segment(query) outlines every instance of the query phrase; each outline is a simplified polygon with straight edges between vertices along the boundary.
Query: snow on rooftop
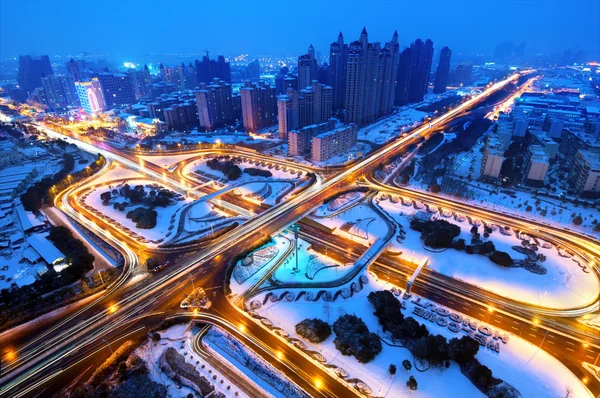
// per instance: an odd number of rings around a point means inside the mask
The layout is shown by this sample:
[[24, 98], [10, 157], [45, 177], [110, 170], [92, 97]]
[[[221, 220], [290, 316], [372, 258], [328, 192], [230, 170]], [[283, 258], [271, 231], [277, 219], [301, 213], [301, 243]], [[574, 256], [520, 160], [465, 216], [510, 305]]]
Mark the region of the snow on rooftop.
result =
[[33, 234], [27, 238], [27, 241], [31, 246], [44, 260], [44, 261], [50, 265], [65, 260], [65, 255], [59, 250], [48, 240], [42, 235], [38, 234]]

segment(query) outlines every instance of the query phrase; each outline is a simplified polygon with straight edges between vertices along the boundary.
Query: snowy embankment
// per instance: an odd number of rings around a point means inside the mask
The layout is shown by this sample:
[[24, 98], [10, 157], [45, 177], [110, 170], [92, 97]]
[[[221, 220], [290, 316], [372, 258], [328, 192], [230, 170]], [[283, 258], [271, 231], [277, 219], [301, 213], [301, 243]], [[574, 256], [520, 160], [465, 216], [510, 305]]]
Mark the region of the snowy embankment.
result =
[[[411, 206], [404, 206], [401, 200], [394, 204], [389, 199], [378, 202], [380, 206], [401, 225], [406, 232], [405, 237], [399, 247], [403, 252], [402, 256], [419, 264], [426, 256], [429, 260], [428, 268], [452, 278], [457, 279], [511, 299], [548, 308], [565, 309], [583, 307], [593, 303], [600, 293], [600, 284], [594, 272], [585, 272], [578, 262], [585, 267], [585, 261], [577, 256], [573, 258], [562, 257], [555, 246], [551, 245], [547, 248], [540, 244], [538, 252], [545, 256], [547, 260], [540, 264], [548, 271], [543, 275], [535, 274], [523, 268], [503, 267], [494, 263], [487, 257], [453, 249], [447, 249], [441, 252], [434, 252], [424, 248], [419, 232], [410, 228], [410, 222], [418, 210]], [[521, 246], [521, 240], [513, 234], [507, 237], [497, 229], [487, 239], [482, 237], [483, 240], [493, 242], [497, 250], [506, 252], [515, 260], [522, 259], [527, 256], [514, 250], [514, 246]], [[436, 216], [461, 227], [461, 233], [456, 239], [464, 238], [468, 245], [471, 240], [471, 225], [466, 218], [462, 223], [455, 217], [445, 218], [438, 213]], [[483, 234], [483, 227], [479, 226], [479, 233]]]
[[214, 327], [210, 329], [205, 338], [206, 342], [232, 365], [239, 369], [250, 371], [254, 375], [253, 379], [259, 378], [270, 387], [266, 390], [277, 396], [282, 396], [287, 398], [304, 397], [309, 397], [302, 390], [269, 364], [232, 336], [218, 328]]
[[[424, 372], [415, 371], [414, 365], [411, 371], [405, 371], [401, 364], [404, 359], [413, 362], [414, 358], [408, 349], [382, 344], [382, 350], [371, 363], [361, 364], [353, 357], [343, 356], [334, 346], [335, 332], [321, 344], [311, 343], [295, 333], [295, 325], [306, 318], [316, 318], [332, 323], [342, 314], [354, 314], [363, 319], [370, 331], [385, 336], [377, 319], [373, 313], [374, 309], [367, 299], [369, 292], [386, 289], [393, 289], [391, 284], [370, 278], [370, 283], [365, 288], [348, 299], [327, 303], [323, 301], [313, 302], [302, 300], [288, 302], [284, 300], [274, 303], [270, 301], [257, 311], [260, 315], [268, 318], [274, 324], [279, 324], [292, 337], [302, 340], [309, 349], [320, 353], [327, 359], [327, 363], [340, 367], [349, 373], [349, 378], [359, 378], [367, 384], [376, 395], [388, 397], [441, 397], [447, 396], [460, 397], [481, 397], [485, 396], [461, 373], [459, 366], [452, 360], [449, 368], [432, 368]], [[501, 342], [498, 351], [481, 346], [476, 356], [479, 361], [491, 369], [494, 377], [500, 378], [514, 387], [525, 397], [564, 397], [566, 388], [570, 388], [574, 397], [590, 397], [591, 395], [583, 383], [563, 365], [558, 360], [536, 346], [518, 337], [492, 327], [500, 333], [510, 335], [505, 344]], [[413, 295], [409, 300], [400, 299], [406, 308], [402, 311], [407, 316], [413, 316], [420, 324], [425, 322], [430, 333], [442, 335], [448, 339], [466, 335], [460, 330], [454, 332], [447, 327], [430, 322], [412, 314], [417, 305], [413, 301], [417, 296]], [[406, 381], [412, 374], [418, 382], [418, 390], [411, 393], [406, 386]], [[395, 364], [398, 369], [397, 375], [391, 376], [388, 371], [389, 364]]]
[[[167, 388], [169, 397], [179, 397], [184, 398], [191, 394], [196, 393], [193, 390], [175, 381], [164, 372], [160, 366], [160, 359], [164, 352], [169, 348], [174, 348], [179, 354], [183, 355], [187, 363], [194, 366], [197, 372], [203, 377], [210, 381], [216, 390], [213, 394], [222, 394], [228, 397], [246, 397], [236, 386], [231, 384], [227, 377], [211, 367], [202, 357], [194, 354], [191, 345], [195, 336], [194, 331], [186, 331], [187, 324], [180, 324], [170, 327], [164, 331], [160, 331], [161, 340], [155, 342], [150, 339], [135, 350], [134, 354], [138, 355], [146, 364], [150, 373], [151, 379], [163, 385]], [[228, 381], [228, 383], [215, 381], [220, 380]]]
[[361, 203], [345, 211], [330, 218], [322, 218], [316, 219], [316, 221], [334, 230], [333, 233], [348, 239], [354, 240], [363, 245], [369, 246], [385, 236], [388, 230], [388, 226], [384, 220], [366, 203]]

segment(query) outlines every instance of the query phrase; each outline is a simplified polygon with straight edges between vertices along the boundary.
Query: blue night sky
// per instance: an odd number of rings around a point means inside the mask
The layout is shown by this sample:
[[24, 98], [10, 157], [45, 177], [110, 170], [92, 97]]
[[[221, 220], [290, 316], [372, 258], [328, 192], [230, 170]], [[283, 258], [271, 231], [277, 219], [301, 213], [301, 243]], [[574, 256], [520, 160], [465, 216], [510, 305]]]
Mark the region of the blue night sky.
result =
[[399, 33], [401, 47], [420, 37], [433, 39], [437, 49], [447, 44], [457, 53], [493, 53], [495, 46], [504, 41], [527, 42], [527, 52], [561, 52], [568, 48], [583, 49], [589, 54], [600, 54], [600, 0], [476, 0], [416, 1], [354, 0], [338, 1], [316, 0], [275, 1], [197, 0], [119, 0], [0, 0], [0, 57], [4, 59], [24, 53], [66, 55], [84, 51], [107, 54], [112, 59], [154, 53], [198, 53], [207, 48], [213, 53], [236, 54], [302, 54], [311, 42], [323, 54], [328, 53], [328, 46], [342, 30], [347, 41], [356, 40], [362, 28], [366, 26], [372, 41], [387, 41], [396, 28]]

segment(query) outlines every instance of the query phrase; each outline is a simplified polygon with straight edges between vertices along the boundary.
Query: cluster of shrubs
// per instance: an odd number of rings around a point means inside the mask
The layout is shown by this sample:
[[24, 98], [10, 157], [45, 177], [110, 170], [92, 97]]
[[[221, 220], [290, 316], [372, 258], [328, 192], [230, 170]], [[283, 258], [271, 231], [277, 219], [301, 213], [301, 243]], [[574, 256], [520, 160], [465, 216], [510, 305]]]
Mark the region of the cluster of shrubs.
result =
[[172, 203], [174, 197], [174, 193], [167, 189], [162, 188], [157, 190], [153, 189], [147, 193], [143, 185], [137, 185], [133, 188], [128, 184], [126, 184], [119, 189], [114, 189], [111, 191], [104, 192], [100, 195], [103, 205], [108, 205], [111, 199], [116, 198], [120, 195], [128, 199], [131, 204], [146, 204], [144, 205], [155, 207], [155, 206], [166, 207]]
[[219, 160], [218, 158], [214, 158], [207, 161], [206, 164], [210, 169], [215, 170], [221, 171], [225, 175], [228, 180], [236, 180], [240, 177], [242, 172], [239, 166], [231, 160]]
[[245, 167], [244, 172], [252, 176], [271, 177], [273, 175], [269, 170], [265, 170], [257, 168], [246, 168]]
[[478, 362], [475, 358], [480, 346], [478, 342], [466, 335], [460, 338], [452, 338], [449, 342], [443, 335], [431, 335], [425, 326], [420, 324], [411, 317], [403, 318], [400, 301], [388, 290], [382, 291], [372, 292], [368, 295], [368, 299], [375, 309], [374, 314], [378, 319], [384, 331], [389, 331], [394, 339], [400, 339], [416, 358], [428, 361], [431, 366], [450, 366], [450, 360], [454, 360], [461, 366], [461, 370], [467, 375], [478, 388], [484, 392], [503, 381], [493, 378], [490, 369]]
[[311, 319], [306, 319], [302, 321], [295, 326], [296, 333], [303, 337], [307, 339], [312, 343], [320, 343], [327, 339], [332, 333], [330, 325], [326, 322], [317, 318]]
[[361, 363], [367, 363], [373, 360], [378, 353], [383, 349], [378, 334], [370, 332], [363, 320], [354, 315], [345, 314], [339, 317], [333, 325], [333, 329], [336, 335], [334, 342], [335, 347], [344, 355], [349, 356], [353, 356]]
[[453, 239], [460, 235], [460, 227], [445, 220], [441, 220], [429, 221], [421, 220], [414, 218], [410, 224], [411, 229], [421, 232], [421, 238], [424, 242], [424, 244], [432, 248], [449, 248], [453, 247]]
[[[432, 221], [426, 220], [421, 220], [414, 218], [410, 224], [411, 229], [421, 232], [421, 238], [426, 246], [436, 249], [443, 248], [453, 248], [460, 251], [464, 251], [468, 254], [478, 254], [487, 256], [493, 262], [499, 265], [508, 267], [513, 265], [514, 261], [508, 253], [496, 250], [495, 246], [492, 241], [483, 242], [476, 226], [471, 229], [472, 237], [470, 245], [467, 245], [464, 239], [454, 239], [460, 235], [460, 227], [445, 220], [436, 220]], [[486, 238], [491, 234], [491, 228], [485, 227], [483, 236]]]
[[126, 217], [136, 223], [136, 227], [142, 229], [151, 229], [155, 227], [157, 223], [157, 212], [149, 208], [139, 207], [135, 209], [130, 211], [126, 215]]

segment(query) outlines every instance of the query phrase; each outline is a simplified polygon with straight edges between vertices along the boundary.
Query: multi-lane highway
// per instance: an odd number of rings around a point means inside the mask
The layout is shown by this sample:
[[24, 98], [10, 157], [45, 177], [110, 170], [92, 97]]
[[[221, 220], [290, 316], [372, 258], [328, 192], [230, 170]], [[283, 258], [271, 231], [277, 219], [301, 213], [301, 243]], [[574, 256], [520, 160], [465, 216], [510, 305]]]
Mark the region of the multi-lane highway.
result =
[[[244, 342], [313, 396], [348, 396], [353, 390], [275, 335], [254, 322], [249, 321], [246, 315], [228, 301], [222, 288], [227, 281], [227, 265], [237, 254], [253, 248], [261, 239], [278, 231], [301, 219], [326, 198], [338, 190], [353, 183], [357, 177], [385, 159], [389, 159], [438, 127], [463, 114], [509, 83], [519, 79], [516, 74], [489, 87], [480, 95], [471, 99], [397, 140], [393, 141], [324, 180], [320, 178], [304, 191], [275, 207], [262, 211], [254, 218], [194, 253], [188, 253], [177, 258], [172, 267], [163, 273], [136, 283], [126, 283], [138, 262], [136, 250], [143, 250], [143, 246], [98, 220], [75, 209], [75, 187], [62, 194], [59, 204], [65, 212], [119, 248], [126, 257], [125, 273], [98, 299], [72, 313], [64, 320], [44, 331], [32, 327], [32, 338], [26, 343], [11, 339], [12, 333], [0, 335], [0, 343], [13, 353], [2, 377], [0, 394], [8, 396], [27, 396], [42, 391], [57, 391], [57, 386], [87, 371], [108, 355], [107, 344], [146, 334], [150, 326], [155, 325], [163, 318], [180, 312], [178, 305], [192, 278], [204, 287], [214, 287], [213, 306], [208, 312], [200, 314], [183, 314], [207, 323], [220, 325]], [[79, 145], [90, 145], [89, 149], [96, 152], [101, 151], [105, 156], [154, 178], [166, 181], [182, 190], [189, 190], [191, 183], [178, 181], [166, 175], [163, 169], [114, 148], [78, 141]], [[419, 281], [417, 288], [428, 294], [444, 298], [443, 290], [429, 287], [427, 281]], [[373, 269], [391, 277], [398, 277], [381, 263], [377, 262]], [[243, 151], [237, 154], [247, 156], [248, 152]], [[46, 128], [49, 134], [58, 134]]]

